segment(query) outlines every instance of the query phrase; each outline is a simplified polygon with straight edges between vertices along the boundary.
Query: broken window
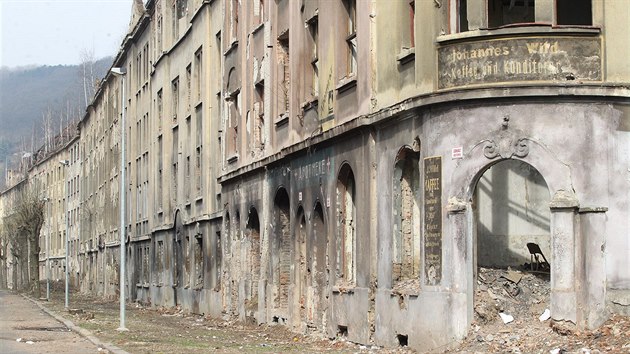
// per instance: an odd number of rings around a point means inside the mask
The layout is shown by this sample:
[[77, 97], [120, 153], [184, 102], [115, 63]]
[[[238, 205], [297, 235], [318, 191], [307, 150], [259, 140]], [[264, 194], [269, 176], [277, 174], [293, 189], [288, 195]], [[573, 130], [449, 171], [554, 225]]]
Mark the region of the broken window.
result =
[[[222, 256], [223, 248], [221, 231], [216, 231], [216, 245], [213, 250], [214, 254], [214, 269], [213, 276], [211, 280], [211, 287], [216, 291], [220, 290], [221, 279], [222, 269], [222, 261], [223, 257]], [[229, 235], [229, 226], [225, 233]]]
[[157, 103], [156, 101], [157, 109], [157, 115], [158, 115], [157, 119], [158, 131], [161, 131], [162, 127], [163, 113], [163, 92], [161, 88], [157, 93]]
[[[455, 4], [458, 17], [456, 23], [458, 31], [465, 31], [483, 28], [495, 28], [504, 26], [537, 23], [541, 24], [587, 26], [592, 26], [592, 0], [549, 0], [545, 1], [537, 0], [488, 0], [482, 1], [486, 6], [486, 11], [467, 11], [471, 0], [456, 0]], [[555, 6], [555, 18], [550, 15]]]
[[188, 0], [177, 0], [175, 1], [177, 8], [177, 17], [178, 19], [182, 18], [186, 16], [188, 12]]
[[139, 245], [138, 244], [135, 248], [136, 257], [134, 259], [134, 266], [136, 271], [133, 274], [134, 284], [135, 282], [136, 286], [140, 286], [143, 284], [144, 280], [143, 278], [144, 274], [142, 269], [143, 265], [143, 248]]
[[557, 25], [592, 25], [592, 9], [591, 0], [556, 0]]
[[262, 24], [265, 20], [265, 4], [264, 0], [254, 0], [252, 8], [256, 26], [257, 25]]
[[279, 104], [278, 111], [280, 115], [288, 114], [290, 105], [290, 63], [289, 40], [289, 32], [285, 31], [278, 39], [278, 51], [277, 55], [278, 61], [278, 92]]
[[191, 246], [190, 239], [187, 230], [184, 238], [185, 242], [182, 246], [183, 254], [183, 264], [184, 272], [183, 274], [184, 288], [188, 288], [190, 286], [191, 274], [191, 263], [190, 250]]
[[[184, 194], [185, 200], [188, 201], [190, 200], [191, 184], [191, 165], [189, 148], [186, 149], [186, 154], [184, 170], [185, 177]], [[193, 138], [192, 135], [191, 118], [190, 116], [185, 119], [186, 131], [186, 142], [191, 142]], [[186, 144], [188, 148], [191, 145]]]
[[155, 277], [155, 281], [157, 285], [162, 285], [162, 274], [164, 270], [164, 245], [162, 240], [158, 240], [157, 243], [155, 257], [156, 261], [155, 270], [156, 268]]
[[174, 43], [178, 40], [179, 36], [179, 21], [178, 12], [177, 1], [174, 1], [172, 6], [171, 8], [172, 30], [172, 42]]
[[190, 156], [186, 156], [185, 165], [185, 184], [184, 188], [185, 190], [185, 199], [188, 203], [190, 200], [190, 188], [191, 180], [190, 182], [191, 170], [191, 165]]
[[195, 266], [194, 270], [195, 278], [194, 287], [197, 289], [203, 287], [203, 280], [204, 276], [203, 267], [203, 234], [195, 234], [194, 251], [194, 262]]
[[201, 105], [196, 108], [195, 116], [196, 122], [196, 138], [195, 161], [195, 176], [196, 174], [195, 183], [196, 190], [198, 198], [202, 196], [202, 144], [203, 138], [203, 111]]
[[194, 76], [195, 88], [194, 88], [196, 100], [197, 102], [201, 101], [201, 94], [203, 86], [203, 53], [202, 48], [199, 48], [195, 54], [195, 64], [194, 68], [195, 68]]
[[172, 178], [171, 198], [174, 202], [177, 200], [178, 186], [178, 164], [179, 152], [178, 131], [178, 127], [174, 127], [172, 131], [173, 137], [173, 147], [171, 152], [172, 170]]
[[239, 95], [238, 91], [231, 95], [226, 99], [228, 108], [228, 140], [227, 145], [228, 159], [237, 155], [239, 146], [239, 126], [240, 118], [239, 99]]
[[307, 100], [313, 100], [318, 98], [319, 94], [319, 72], [318, 49], [318, 15], [309, 20], [307, 24], [308, 33], [310, 37], [311, 54], [310, 69], [310, 95], [311, 97]]
[[535, 0], [488, 0], [488, 27], [493, 28], [511, 24], [526, 23], [530, 23], [535, 22], [535, 14], [534, 12]]
[[357, 39], [356, 16], [356, 0], [342, 0], [345, 11], [345, 29], [346, 39], [345, 37], [346, 47], [345, 66], [344, 77], [347, 78], [355, 76], [357, 71]]
[[420, 186], [419, 163], [419, 154], [409, 149], [403, 149], [399, 154], [395, 165], [394, 176], [393, 204], [394, 226], [392, 243], [392, 281], [394, 285], [398, 282], [407, 280], [418, 279], [420, 274], [420, 211], [419, 206]]
[[149, 253], [150, 249], [148, 245], [144, 246], [143, 259], [142, 274], [142, 282], [144, 285], [148, 285], [149, 281], [149, 276], [150, 272], [149, 269], [150, 265], [149, 258]]
[[159, 57], [163, 52], [163, 19], [160, 11], [159, 10], [159, 6], [156, 11], [158, 15], [156, 22], [157, 42], [157, 56], [155, 57]]
[[158, 138], [158, 165], [157, 188], [157, 194], [155, 197], [158, 203], [158, 210], [161, 211], [163, 206], [163, 140], [161, 134]]
[[340, 171], [337, 183], [337, 208], [338, 212], [336, 256], [337, 272], [336, 281], [345, 284], [353, 284], [355, 280], [356, 268], [356, 254], [355, 250], [356, 246], [356, 219], [355, 196], [355, 184], [353, 172], [349, 165], [345, 164]]
[[172, 105], [172, 118], [173, 122], [177, 121], [178, 110], [179, 106], [179, 79], [177, 76], [172, 82], [171, 89], [172, 87], [172, 101], [171, 99]]
[[190, 112], [191, 107], [192, 95], [192, 64], [188, 64], [186, 68], [186, 112]]
[[255, 90], [254, 115], [253, 113], [254, 118], [253, 137], [254, 139], [253, 144], [254, 151], [258, 150], [259, 151], [264, 149], [264, 130], [265, 126], [264, 111], [264, 85], [261, 81], [261, 83], [257, 84]]
[[230, 31], [230, 42], [238, 41], [239, 27], [239, 0], [232, 0], [230, 3], [230, 12], [229, 21], [230, 21], [229, 25]]

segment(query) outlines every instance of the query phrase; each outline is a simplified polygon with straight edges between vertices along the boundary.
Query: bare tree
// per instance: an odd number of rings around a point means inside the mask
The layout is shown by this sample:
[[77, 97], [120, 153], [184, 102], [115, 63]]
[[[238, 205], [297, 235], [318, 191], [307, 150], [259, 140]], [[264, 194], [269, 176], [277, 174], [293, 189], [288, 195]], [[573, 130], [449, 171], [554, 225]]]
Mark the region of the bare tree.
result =
[[10, 213], [3, 221], [3, 238], [7, 241], [13, 255], [17, 261], [17, 266], [14, 267], [14, 281], [18, 280], [16, 288], [19, 290], [30, 290], [35, 297], [40, 298], [39, 267], [39, 255], [40, 251], [39, 238], [40, 233], [44, 220], [44, 203], [32, 189], [25, 187], [18, 193], [14, 202], [13, 208]]
[[97, 78], [95, 77], [94, 68], [95, 58], [93, 49], [86, 49], [84, 48], [81, 52], [80, 56], [81, 64], [81, 75], [83, 87], [85, 102], [85, 107], [88, 106], [95, 92], [95, 83]]
[[4, 222], [0, 224], [0, 289], [6, 289], [8, 286], [8, 253], [7, 255], [9, 242], [8, 241], [8, 230], [7, 226]]
[[42, 124], [43, 133], [44, 137], [44, 150], [46, 154], [53, 150], [53, 114], [52, 110], [49, 105], [45, 113], [43, 113]]

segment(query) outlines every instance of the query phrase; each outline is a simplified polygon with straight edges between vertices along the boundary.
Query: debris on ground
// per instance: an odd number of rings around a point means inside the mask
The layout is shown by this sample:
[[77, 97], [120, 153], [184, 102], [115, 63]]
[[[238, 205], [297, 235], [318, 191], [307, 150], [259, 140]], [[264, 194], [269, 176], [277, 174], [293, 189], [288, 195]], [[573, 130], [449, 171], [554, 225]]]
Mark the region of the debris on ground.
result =
[[[407, 347], [383, 348], [373, 345], [352, 343], [342, 336], [330, 340], [321, 336], [296, 334], [284, 326], [260, 325], [216, 318], [209, 315], [198, 315], [187, 313], [180, 307], [168, 308], [140, 304], [127, 306], [127, 327], [131, 331], [122, 333], [115, 330], [119, 325], [119, 302], [115, 299], [109, 300], [73, 292], [71, 302], [75, 308], [84, 308], [83, 313], [70, 314], [64, 310], [63, 290], [53, 296], [46, 306], [70, 320], [77, 325], [88, 329], [104, 343], [110, 343], [132, 353], [177, 352], [195, 353], [290, 352], [364, 353], [368, 352], [389, 353], [413, 353], [413, 349]], [[630, 353], [630, 317], [617, 315], [613, 316], [601, 327], [592, 331], [580, 331], [573, 323], [553, 321], [550, 317], [541, 322], [542, 315], [549, 315], [550, 284], [549, 272], [533, 271], [528, 266], [522, 269], [501, 269], [479, 268], [474, 306], [474, 320], [470, 327], [468, 337], [459, 345], [446, 352], [457, 353], [535, 353], [546, 354], [556, 349], [558, 353]], [[413, 291], [416, 284], [408, 282], [400, 284], [400, 292]], [[515, 319], [506, 325], [498, 313], [508, 314]], [[24, 342], [30, 338], [19, 338]]]
[[[474, 301], [474, 319], [467, 337], [462, 344], [449, 352], [490, 353], [587, 353], [630, 353], [630, 318], [626, 316], [614, 315], [601, 327], [592, 331], [580, 330], [571, 322], [557, 321], [551, 320], [550, 305], [550, 275], [548, 270], [532, 270], [527, 263], [522, 269], [507, 269], [479, 268]], [[509, 315], [515, 319], [504, 324], [503, 315]]]

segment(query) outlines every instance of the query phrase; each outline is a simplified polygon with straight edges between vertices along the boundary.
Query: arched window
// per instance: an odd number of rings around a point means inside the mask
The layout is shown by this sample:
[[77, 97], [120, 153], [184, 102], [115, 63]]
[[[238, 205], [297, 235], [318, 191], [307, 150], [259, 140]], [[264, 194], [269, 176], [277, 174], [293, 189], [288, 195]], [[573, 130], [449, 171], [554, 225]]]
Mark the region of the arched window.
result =
[[336, 281], [346, 284], [354, 284], [356, 272], [356, 219], [355, 196], [355, 184], [353, 172], [349, 165], [345, 164], [340, 171], [337, 183], [337, 210], [338, 214], [337, 227], [336, 254], [336, 258], [337, 272]]
[[248, 275], [250, 278], [250, 290], [248, 298], [253, 301], [250, 303], [256, 303], [258, 295], [258, 285], [260, 278], [260, 224], [257, 211], [253, 206], [249, 211], [246, 229], [246, 240], [249, 244], [249, 255], [247, 261], [247, 266]]
[[272, 278], [273, 284], [277, 289], [274, 305], [277, 308], [284, 309], [288, 309], [288, 301], [289, 285], [291, 274], [291, 245], [290, 222], [290, 206], [289, 197], [286, 189], [282, 188], [277, 191], [274, 201], [274, 234], [273, 245], [270, 258], [271, 262]]
[[397, 282], [414, 279], [418, 279], [420, 274], [420, 210], [419, 206], [420, 190], [419, 154], [408, 148], [404, 148], [399, 152], [394, 169], [393, 184], [393, 208], [392, 271], [392, 281], [395, 286]]

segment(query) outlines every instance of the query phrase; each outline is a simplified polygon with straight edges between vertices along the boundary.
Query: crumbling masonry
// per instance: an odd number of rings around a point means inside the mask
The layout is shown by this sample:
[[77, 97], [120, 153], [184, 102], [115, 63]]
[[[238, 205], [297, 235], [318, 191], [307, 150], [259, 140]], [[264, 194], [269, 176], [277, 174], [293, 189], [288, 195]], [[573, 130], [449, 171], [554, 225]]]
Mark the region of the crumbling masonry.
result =
[[[46, 220], [54, 247], [40, 256], [42, 279], [47, 259], [62, 256], [64, 186], [70, 185], [71, 280], [81, 291], [117, 297], [120, 246], [118, 213], [122, 202], [126, 205], [124, 246], [127, 253], [127, 299], [159, 306], [180, 306], [186, 311], [259, 323], [277, 323], [299, 332], [317, 332], [359, 343], [391, 347], [405, 344], [422, 351], [452, 346], [467, 335], [472, 318], [478, 266], [519, 266], [531, 260], [526, 243], [537, 243], [550, 262], [550, 308], [552, 318], [590, 328], [598, 326], [613, 312], [628, 313], [627, 299], [630, 292], [630, 177], [630, 140], [628, 11], [623, 1], [543, 0], [511, 3], [499, 0], [400, 1], [330, 0], [152, 0], [134, 1], [131, 25], [112, 66], [126, 68], [125, 76], [106, 75], [78, 127], [78, 137], [51, 158], [71, 161], [71, 169], [61, 170], [56, 162], [33, 165], [26, 180], [46, 187], [54, 209]], [[125, 200], [120, 200], [120, 129], [127, 133]], [[5, 217], [10, 211], [9, 191], [1, 192], [0, 209]], [[50, 234], [41, 233], [42, 246]]]

